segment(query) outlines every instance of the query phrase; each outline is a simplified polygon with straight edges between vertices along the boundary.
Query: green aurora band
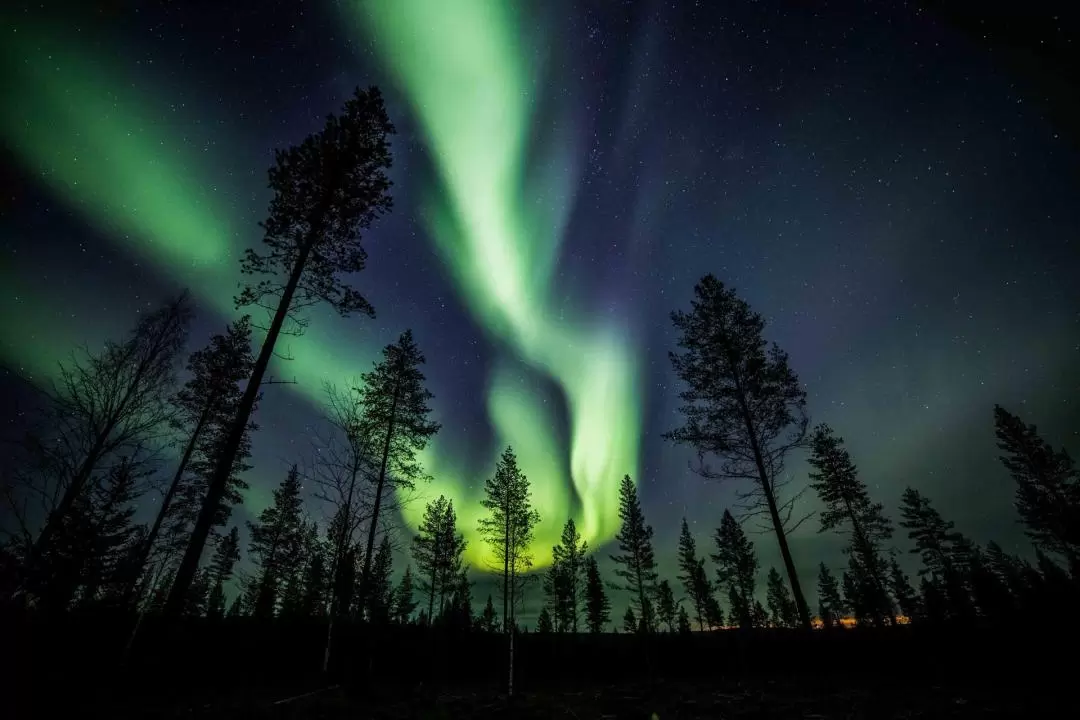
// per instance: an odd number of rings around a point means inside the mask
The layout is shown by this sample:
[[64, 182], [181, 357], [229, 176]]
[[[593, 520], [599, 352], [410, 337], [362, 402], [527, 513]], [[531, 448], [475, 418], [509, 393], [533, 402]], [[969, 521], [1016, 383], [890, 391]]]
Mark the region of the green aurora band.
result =
[[[424, 207], [428, 226], [467, 306], [503, 352], [487, 388], [487, 407], [495, 433], [488, 463], [477, 469], [455, 460], [447, 436], [432, 444], [423, 458], [433, 482], [417, 488], [418, 499], [403, 510], [404, 521], [416, 528], [426, 500], [442, 493], [453, 500], [469, 546], [467, 559], [477, 570], [490, 567], [488, 550], [476, 532], [483, 483], [502, 447], [511, 443], [532, 483], [534, 500], [542, 515], [533, 546], [538, 568], [546, 565], [565, 519], [572, 516], [594, 547], [612, 538], [617, 529], [617, 483], [624, 473], [636, 476], [640, 423], [636, 368], [628, 342], [612, 327], [563, 320], [572, 313], [553, 302], [551, 281], [566, 213], [564, 201], [545, 211], [525, 197], [563, 197], [571, 182], [550, 172], [568, 165], [565, 144], [556, 144], [539, 168], [544, 181], [529, 184], [524, 173], [531, 115], [530, 74], [518, 47], [516, 20], [503, 2], [399, 0], [351, 7], [378, 39], [384, 61], [406, 92], [428, 140], [440, 180]], [[7, 80], [0, 94], [0, 132], [18, 160], [88, 222], [127, 251], [191, 289], [203, 304], [227, 319], [236, 315], [232, 302], [239, 276], [237, 262], [248, 237], [216, 192], [225, 169], [213, 166], [188, 136], [148, 120], [170, 105], [78, 42], [31, 26], [9, 31], [0, 56]], [[0, 357], [37, 381], [48, 378], [86, 328], [10, 269], [0, 268], [0, 278], [16, 289], [20, 301], [0, 309], [0, 320], [20, 342], [0, 342]], [[357, 357], [376, 357], [375, 341], [341, 347], [342, 321], [320, 313], [302, 337], [289, 340], [295, 360], [276, 372], [296, 379], [295, 391], [321, 406], [323, 381], [344, 382], [357, 374]], [[558, 422], [538, 395], [519, 381], [522, 363], [549, 378], [564, 392], [570, 419], [569, 462], [555, 431]], [[269, 502], [269, 488], [254, 484], [249, 502], [256, 511]]]
[[[559, 144], [543, 157], [540, 170], [547, 183], [530, 183], [527, 165], [531, 122], [534, 114], [532, 85], [536, 75], [528, 65], [512, 3], [495, 0], [393, 0], [355, 0], [351, 6], [370, 35], [374, 48], [404, 90], [428, 142], [440, 181], [428, 195], [425, 217], [467, 307], [504, 349], [553, 380], [565, 394], [571, 425], [569, 473], [577, 502], [572, 497], [554, 432], [554, 419], [545, 416], [542, 400], [515, 383], [510, 369], [499, 365], [488, 392], [489, 413], [501, 443], [514, 445], [525, 473], [532, 479], [533, 497], [542, 515], [534, 546], [539, 566], [546, 565], [565, 519], [574, 516], [581, 532], [595, 546], [612, 538], [617, 530], [617, 485], [623, 474], [636, 476], [640, 423], [636, 367], [628, 344], [615, 330], [568, 321], [565, 307], [554, 310], [552, 278], [566, 214], [568, 177], [550, 177], [553, 169], [569, 166], [566, 144]], [[435, 477], [427, 494], [443, 493], [454, 500], [476, 563], [486, 559], [473, 529], [479, 514], [479, 483], [471, 493], [452, 474], [440, 472], [437, 452], [426, 460]], [[550, 212], [537, 211], [535, 198], [563, 198]], [[417, 504], [406, 509], [405, 518], [415, 527], [423, 509]]]

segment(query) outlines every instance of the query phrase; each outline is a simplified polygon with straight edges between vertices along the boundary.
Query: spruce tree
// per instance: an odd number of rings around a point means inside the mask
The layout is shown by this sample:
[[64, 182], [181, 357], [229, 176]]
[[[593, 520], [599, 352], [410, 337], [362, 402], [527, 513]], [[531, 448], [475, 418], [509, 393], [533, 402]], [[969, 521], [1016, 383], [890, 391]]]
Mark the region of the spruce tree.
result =
[[407, 566], [394, 592], [394, 609], [393, 614], [398, 623], [403, 624], [408, 623], [418, 603], [414, 599], [413, 577], [411, 570], [411, 566]]
[[[969, 592], [965, 580], [965, 550], [969, 542], [963, 535], [955, 530], [952, 521], [945, 521], [927, 498], [917, 491], [909, 487], [903, 493], [901, 504], [901, 526], [909, 531], [908, 536], [916, 543], [911, 552], [921, 555], [923, 566], [919, 575], [929, 574], [931, 578], [930, 591], [943, 593], [945, 613], [950, 619], [969, 619], [972, 611]], [[929, 614], [932, 610], [928, 605], [925, 609]]]
[[234, 526], [227, 535], [221, 537], [217, 542], [214, 554], [210, 564], [211, 591], [207, 611], [209, 617], [223, 617], [225, 610], [225, 604], [224, 585], [231, 579], [235, 563], [240, 560], [240, 553], [238, 528]]
[[366, 617], [371, 624], [382, 625], [387, 624], [390, 620], [393, 609], [392, 558], [392, 550], [389, 536], [384, 534], [369, 571], [370, 575], [367, 587], [367, 592], [361, 596], [365, 605]]
[[787, 628], [797, 627], [799, 623], [797, 610], [784, 581], [775, 568], [770, 568], [767, 580], [767, 602], [769, 607], [771, 623], [774, 627]]
[[919, 598], [908, 577], [899, 564], [896, 558], [892, 557], [890, 561], [889, 572], [890, 589], [900, 611], [910, 621], [914, 621], [921, 613]]
[[753, 602], [759, 565], [754, 551], [754, 547], [739, 524], [728, 510], [725, 511], [715, 537], [717, 552], [711, 557], [717, 566], [717, 579], [720, 587], [727, 587], [731, 609], [731, 623], [737, 623], [743, 630], [753, 627]]
[[844, 606], [841, 600], [839, 586], [836, 578], [826, 565], [822, 562], [819, 566], [818, 584], [819, 606], [819, 615], [824, 628], [828, 629], [838, 626], [841, 619], [844, 615]]
[[[252, 614], [259, 618], [274, 615], [278, 597], [291, 573], [295, 570], [295, 563], [302, 550], [302, 504], [298, 470], [294, 464], [282, 484], [273, 491], [273, 504], [261, 512], [256, 523], [248, 523], [250, 534], [249, 553], [259, 570], [255, 586]], [[173, 593], [176, 586], [174, 579]]]
[[1049, 552], [1057, 553], [1074, 566], [1080, 558], [1080, 475], [1072, 459], [1064, 449], [1057, 451], [1038, 435], [1036, 426], [1027, 424], [1001, 407], [995, 405], [994, 416], [998, 446], [1002, 453], [999, 459], [1017, 483], [1015, 502], [1028, 535], [1037, 546]]
[[893, 618], [893, 608], [888, 593], [886, 564], [882, 556], [882, 548], [892, 536], [892, 525], [885, 516], [882, 503], [872, 503], [867, 486], [860, 478], [841, 437], [836, 436], [828, 425], [822, 423], [815, 428], [810, 441], [811, 452], [808, 462], [814, 470], [810, 474], [811, 486], [818, 494], [825, 508], [820, 514], [820, 532], [835, 530], [847, 535], [849, 540], [848, 552], [854, 553], [867, 584], [866, 600], [871, 617], [878, 623]]
[[665, 579], [659, 582], [656, 588], [656, 619], [659, 624], [666, 625], [668, 632], [675, 632], [676, 628], [676, 604], [673, 591], [668, 580]]
[[680, 572], [678, 578], [682, 584], [686, 594], [694, 608], [696, 620], [700, 630], [704, 630], [707, 617], [706, 611], [712, 592], [704, 565], [704, 560], [697, 557], [696, 550], [696, 543], [689, 530], [685, 517], [682, 521], [679, 544], [678, 557]]
[[706, 625], [711, 629], [720, 629], [726, 626], [724, 613], [719, 602], [714, 595], [710, 593], [706, 599], [705, 610]]
[[692, 630], [689, 618], [684, 607], [680, 605], [678, 610], [677, 627], [678, 632], [682, 635], [688, 635], [692, 633]]
[[552, 618], [547, 607], [546, 606], [542, 608], [537, 621], [536, 632], [542, 634], [548, 634], [554, 632], [554, 628]]
[[499, 585], [503, 601], [504, 632], [510, 633], [515, 626], [516, 603], [521, 602], [519, 576], [532, 566], [531, 544], [535, 525], [539, 522], [539, 514], [532, 508], [528, 478], [519, 468], [512, 448], [507, 447], [497, 464], [495, 474], [485, 481], [485, 497], [481, 504], [490, 514], [479, 520], [478, 530], [492, 550], [502, 576]]
[[601, 633], [610, 619], [610, 603], [607, 597], [596, 559], [592, 557], [586, 559], [586, 570], [585, 599], [587, 625], [591, 633]]
[[497, 631], [499, 626], [497, 613], [492, 600], [492, 596], [489, 594], [479, 622], [479, 628], [484, 632], [493, 633]]
[[267, 277], [258, 283], [245, 286], [236, 304], [276, 309], [208, 483], [207, 493], [175, 578], [167, 609], [177, 612], [198, 567], [200, 557], [215, 520], [277, 342], [288, 319], [301, 329], [305, 320], [296, 314], [317, 303], [326, 303], [344, 317], [356, 311], [373, 317], [374, 308], [344, 279], [364, 269], [367, 255], [360, 243], [360, 233], [391, 208], [390, 181], [386, 173], [391, 163], [389, 137], [395, 130], [387, 117], [379, 89], [356, 90], [339, 116], [329, 115], [322, 130], [307, 137], [301, 144], [275, 153], [275, 163], [269, 174], [269, 185], [274, 194], [263, 226], [265, 255], [249, 248], [241, 264], [242, 274]]
[[442, 528], [443, 535], [439, 543], [441, 555], [439, 562], [439, 598], [440, 614], [444, 609], [444, 605], [458, 586], [461, 574], [464, 570], [463, 559], [464, 552], [467, 544], [462, 534], [458, 531], [456, 523], [456, 514], [452, 502], [449, 502], [444, 517]]
[[577, 634], [583, 592], [585, 583], [586, 565], [585, 560], [588, 550], [587, 544], [578, 532], [573, 519], [568, 519], [562, 532], [559, 545], [553, 547], [552, 579], [557, 600], [556, 605], [556, 615], [557, 623], [561, 628]]
[[627, 633], [637, 633], [640, 628], [632, 607], [628, 606], [623, 618], [623, 630]]
[[[764, 319], [710, 273], [695, 286], [691, 312], [675, 311], [670, 317], [681, 334], [678, 345], [682, 352], [668, 353], [674, 369], [686, 387], [680, 394], [685, 425], [666, 434], [667, 439], [695, 448], [700, 460], [698, 471], [705, 478], [751, 480], [753, 485], [741, 498], [754, 510], [768, 515], [781, 552], [802, 625], [809, 628], [810, 617], [786, 536], [795, 526], [788, 523], [797, 494], [785, 501], [777, 493], [785, 481], [781, 473], [787, 452], [803, 445], [807, 429], [806, 392], [788, 363], [788, 356], [774, 343], [770, 348], [762, 337]], [[717, 468], [706, 463], [707, 456], [715, 456], [722, 462]]]
[[412, 488], [415, 482], [426, 477], [417, 454], [425, 449], [430, 438], [440, 430], [440, 425], [427, 419], [431, 411], [428, 403], [434, 396], [425, 387], [425, 378], [420, 368], [426, 360], [413, 340], [411, 330], [406, 330], [396, 342], [384, 347], [382, 360], [370, 372], [363, 375], [358, 389], [362, 410], [362, 422], [366, 430], [370, 447], [379, 448], [377, 472], [361, 580], [367, 584], [382, 505], [388, 486]]
[[651, 542], [654, 531], [645, 521], [635, 487], [630, 477], [626, 474], [620, 486], [619, 504], [620, 530], [616, 536], [621, 554], [612, 556], [612, 560], [617, 564], [616, 574], [625, 581], [622, 588], [631, 594], [631, 605], [637, 608], [637, 615], [646, 630], [651, 632], [655, 627], [655, 619], [651, 610], [652, 606], [649, 597], [655, 593], [657, 577], [654, 554]]

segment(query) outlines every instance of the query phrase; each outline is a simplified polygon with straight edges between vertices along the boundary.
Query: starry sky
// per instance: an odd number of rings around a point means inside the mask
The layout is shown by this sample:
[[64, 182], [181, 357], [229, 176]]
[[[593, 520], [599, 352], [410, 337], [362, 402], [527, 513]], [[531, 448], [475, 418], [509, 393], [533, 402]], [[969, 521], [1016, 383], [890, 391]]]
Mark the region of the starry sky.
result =
[[[117, 336], [168, 293], [189, 286], [199, 305], [192, 350], [232, 318], [240, 252], [259, 241], [272, 150], [303, 139], [358, 86], [379, 85], [394, 123], [394, 211], [365, 236], [370, 265], [355, 283], [376, 308], [377, 319], [337, 319], [317, 310], [307, 336], [287, 339], [272, 376], [298, 382], [268, 388], [258, 414], [250, 492], [239, 520], [259, 512], [290, 464], [310, 458], [323, 380], [343, 383], [369, 368], [382, 346], [410, 327], [428, 358], [427, 372], [442, 433], [423, 458], [434, 479], [425, 492], [452, 496], [473, 547], [480, 489], [503, 445], [515, 445], [544, 517], [537, 544], [550, 547], [566, 517], [574, 516], [595, 548], [614, 536], [617, 479], [629, 472], [637, 481], [665, 575], [671, 576], [680, 518], [686, 516], [703, 547], [735, 493], [689, 472], [690, 454], [659, 437], [679, 423], [676, 383], [666, 356], [676, 340], [667, 314], [688, 305], [694, 283], [706, 271], [733, 285], [767, 320], [767, 337], [786, 349], [808, 392], [810, 414], [841, 433], [877, 499], [894, 509], [905, 485], [921, 489], [971, 537], [1027, 552], [1011, 506], [1012, 482], [996, 463], [991, 410], [996, 401], [1036, 423], [1051, 442], [1080, 452], [1080, 295], [1074, 285], [1080, 258], [1080, 114], [1076, 14], [1036, 0], [1011, 16], [961, 4], [857, 3], [601, 1], [512, 3], [483, 0], [294, 0], [290, 2], [112, 2], [33, 5], [0, 10], [0, 137], [0, 355], [6, 434], [17, 433], [34, 384], [45, 383], [70, 348]], [[842, 568], [841, 541], [808, 523], [792, 538], [792, 552], [809, 589], [819, 560]], [[780, 565], [774, 539], [755, 537], [763, 566]], [[806, 465], [798, 456], [788, 466], [794, 488], [805, 483]], [[419, 502], [403, 511], [402, 525], [416, 524]]]

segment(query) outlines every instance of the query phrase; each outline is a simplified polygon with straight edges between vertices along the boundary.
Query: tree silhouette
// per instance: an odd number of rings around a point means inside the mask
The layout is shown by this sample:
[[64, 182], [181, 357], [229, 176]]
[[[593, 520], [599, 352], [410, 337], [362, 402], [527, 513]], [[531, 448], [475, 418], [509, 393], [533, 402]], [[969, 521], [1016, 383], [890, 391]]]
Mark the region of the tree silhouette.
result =
[[367, 585], [367, 591], [360, 595], [364, 603], [367, 618], [369, 622], [380, 625], [389, 623], [394, 605], [394, 597], [392, 579], [392, 550], [389, 536], [384, 534], [381, 542], [369, 571], [370, 575]]
[[617, 564], [616, 573], [624, 582], [622, 588], [631, 593], [631, 604], [637, 608], [637, 615], [646, 631], [652, 631], [655, 625], [650, 598], [655, 592], [657, 578], [653, 548], [651, 542], [653, 530], [645, 521], [635, 486], [627, 474], [620, 485], [619, 504], [620, 530], [616, 536], [621, 554], [612, 556], [612, 560]]
[[[784, 501], [778, 496], [784, 482], [782, 472], [786, 453], [804, 443], [807, 425], [805, 391], [788, 364], [787, 355], [774, 344], [768, 350], [762, 335], [764, 320], [713, 275], [707, 275], [695, 286], [691, 312], [674, 311], [671, 319], [681, 335], [678, 345], [684, 352], [669, 354], [673, 367], [687, 387], [680, 394], [685, 424], [664, 437], [696, 449], [699, 459], [698, 473], [707, 478], [749, 480], [753, 484], [741, 497], [750, 514], [766, 514], [777, 539], [803, 627], [810, 627], [810, 617], [786, 538], [805, 518], [792, 520], [792, 511], [801, 492]], [[711, 454], [722, 460], [719, 469], [709, 466], [704, 459]]]
[[679, 544], [678, 557], [680, 572], [678, 578], [682, 584], [686, 594], [694, 608], [696, 620], [700, 631], [704, 629], [707, 618], [707, 608], [712, 591], [704, 565], [704, 560], [697, 557], [696, 550], [696, 543], [689, 530], [685, 517], [682, 520]]
[[678, 632], [683, 635], [689, 635], [692, 631], [692, 630], [689, 618], [684, 607], [680, 605], [678, 610], [677, 627]]
[[823, 423], [815, 428], [810, 441], [811, 454], [808, 461], [814, 471], [810, 473], [811, 486], [818, 494], [824, 506], [820, 516], [820, 532], [836, 530], [849, 536], [849, 551], [856, 556], [865, 587], [864, 596], [869, 615], [875, 622], [880, 623], [893, 617], [892, 603], [889, 597], [885, 562], [881, 554], [882, 547], [892, 536], [892, 525], [885, 516], [882, 504], [872, 502], [866, 484], [861, 480], [841, 437], [836, 436], [828, 425]]
[[580, 602], [584, 587], [586, 570], [585, 559], [588, 549], [587, 544], [578, 532], [573, 519], [568, 519], [562, 532], [560, 544], [553, 547], [553, 560], [550, 575], [555, 597], [555, 613], [557, 627], [577, 633], [580, 610]]
[[774, 568], [770, 568], [767, 580], [767, 601], [773, 626], [786, 628], [797, 627], [799, 623], [798, 614], [788, 589], [779, 573]]
[[994, 412], [996, 436], [1002, 454], [999, 459], [1017, 483], [1015, 503], [1028, 535], [1036, 545], [1047, 551], [1059, 554], [1073, 566], [1080, 562], [1080, 476], [1072, 459], [1065, 450], [1056, 451], [1038, 435], [1036, 426], [1026, 424], [1000, 406], [995, 406]]
[[503, 601], [504, 632], [509, 633], [515, 626], [515, 603], [520, 601], [518, 576], [532, 566], [530, 548], [534, 527], [539, 520], [539, 514], [532, 509], [528, 479], [518, 467], [516, 456], [508, 446], [497, 463], [495, 475], [485, 481], [485, 497], [481, 504], [490, 514], [479, 521], [479, 532], [489, 545], [502, 573], [502, 577], [499, 585]]
[[396, 342], [384, 348], [382, 361], [376, 364], [372, 371], [362, 376], [362, 384], [358, 389], [363, 410], [363, 425], [370, 436], [369, 447], [379, 447], [377, 475], [361, 579], [367, 585], [383, 497], [388, 482], [397, 487], [413, 488], [414, 482], [426, 477], [417, 456], [426, 446], [428, 441], [439, 429], [441, 425], [427, 420], [431, 410], [427, 403], [434, 397], [424, 386], [425, 378], [419, 367], [426, 361], [413, 340], [411, 331], [405, 331]]
[[548, 634], [554, 632], [554, 627], [551, 615], [547, 607], [546, 606], [542, 608], [537, 620], [536, 631], [537, 633]]
[[492, 596], [489, 594], [484, 608], [481, 615], [479, 623], [479, 628], [484, 632], [495, 633], [499, 627], [497, 613], [492, 600]]
[[451, 509], [451, 503], [444, 495], [426, 505], [424, 515], [413, 541], [412, 550], [413, 561], [417, 564], [421, 589], [428, 597], [426, 616], [430, 619], [434, 616], [435, 601], [440, 591], [440, 581], [446, 574], [444, 568], [447, 563], [447, 516]]
[[[187, 533], [197, 516], [198, 507], [205, 492], [205, 479], [224, 438], [242, 393], [241, 384], [250, 374], [252, 365], [250, 317], [245, 315], [227, 327], [225, 333], [212, 336], [207, 346], [190, 356], [186, 367], [191, 376], [172, 399], [177, 411], [174, 424], [186, 437], [181, 456], [149, 532], [142, 542], [136, 567], [142, 570], [167, 520], [171, 519], [169, 533], [172, 543], [187, 541]], [[244, 462], [250, 453], [248, 439], [238, 454], [214, 526], [225, 524], [231, 504], [242, 501], [241, 491], [247, 487], [238, 474], [249, 468]], [[210, 614], [220, 614], [216, 606], [211, 602]], [[190, 469], [195, 471], [194, 477], [185, 479]]]
[[407, 566], [394, 592], [394, 609], [393, 614], [398, 623], [403, 624], [408, 623], [417, 605], [414, 599], [413, 577], [412, 575], [411, 566]]
[[235, 565], [240, 559], [239, 534], [238, 529], [235, 525], [227, 535], [220, 537], [217, 542], [214, 554], [210, 564], [211, 589], [208, 601], [207, 615], [211, 617], [223, 617], [225, 610], [225, 604], [224, 585], [231, 579]]
[[250, 531], [249, 553], [259, 570], [254, 592], [252, 614], [259, 618], [274, 615], [279, 592], [295, 567], [296, 561], [302, 550], [302, 505], [298, 470], [294, 464], [282, 484], [273, 491], [273, 504], [261, 512], [256, 523], [247, 523]]
[[239, 306], [257, 305], [272, 313], [272, 319], [209, 482], [206, 496], [176, 575], [166, 608], [169, 613], [177, 613], [196, 571], [253, 410], [279, 337], [290, 316], [300, 329], [305, 321], [295, 314], [322, 301], [344, 316], [357, 311], [373, 317], [373, 307], [343, 279], [364, 269], [367, 255], [360, 243], [360, 232], [391, 207], [390, 182], [386, 172], [391, 163], [389, 136], [395, 131], [387, 116], [378, 89], [356, 90], [339, 116], [328, 115], [324, 128], [298, 145], [275, 153], [275, 163], [269, 173], [269, 184], [274, 193], [263, 228], [265, 255], [249, 248], [241, 265], [243, 274], [267, 278], [245, 287], [236, 301]]
[[[108, 341], [97, 355], [85, 350], [59, 366], [59, 379], [47, 390], [43, 435], [31, 435], [27, 440], [28, 461], [25, 472], [13, 482], [27, 495], [43, 499], [45, 521], [35, 540], [26, 529], [27, 541], [22, 586], [33, 599], [43, 578], [40, 560], [51, 555], [58, 534], [72, 519], [71, 515], [93, 478], [101, 474], [102, 466], [124, 455], [132, 463], [164, 434], [175, 411], [168, 400], [175, 383], [175, 366], [185, 343], [192, 311], [186, 292], [140, 319], [123, 343]], [[17, 500], [12, 492], [10, 511], [25, 529], [32, 523], [23, 510], [29, 499]]]
[[717, 574], [718, 584], [722, 587], [727, 587], [731, 611], [731, 621], [744, 629], [753, 627], [753, 602], [756, 585], [756, 577], [759, 566], [754, 550], [753, 544], [746, 536], [742, 528], [729, 511], [725, 510], [715, 537], [717, 553], [711, 556], [717, 566]]
[[890, 589], [901, 613], [911, 620], [918, 618], [921, 614], [918, 595], [912, 586], [908, 577], [899, 564], [896, 558], [892, 557], [890, 561], [889, 572]]
[[725, 619], [723, 611], [716, 597], [710, 592], [706, 600], [705, 611], [706, 625], [712, 629], [717, 629], [725, 627]]
[[823, 562], [819, 566], [818, 584], [819, 606], [819, 615], [824, 628], [828, 629], [838, 626], [844, 614], [844, 605], [840, 597], [840, 592], [837, 579]]
[[921, 555], [923, 566], [919, 574], [931, 576], [924, 588], [933, 595], [928, 599], [924, 591], [924, 608], [928, 616], [937, 612], [937, 607], [931, 606], [939, 600], [933, 593], [943, 595], [943, 601], [937, 606], [948, 609], [943, 613], [952, 619], [967, 619], [971, 611], [969, 594], [964, 579], [963, 552], [967, 544], [966, 539], [956, 531], [951, 521], [945, 521], [924, 495], [909, 487], [903, 492], [901, 504], [901, 526], [909, 531], [908, 536], [916, 543], [911, 552]]
[[663, 624], [667, 626], [668, 632], [675, 632], [676, 628], [676, 604], [673, 591], [668, 580], [665, 579], [659, 582], [656, 587], [656, 618], [659, 624]]
[[627, 633], [635, 633], [639, 631], [640, 627], [632, 608], [633, 607], [628, 606], [623, 618], [623, 631]]
[[610, 619], [610, 603], [606, 595], [596, 559], [591, 557], [586, 559], [586, 575], [585, 596], [587, 625], [591, 633], [601, 633]]

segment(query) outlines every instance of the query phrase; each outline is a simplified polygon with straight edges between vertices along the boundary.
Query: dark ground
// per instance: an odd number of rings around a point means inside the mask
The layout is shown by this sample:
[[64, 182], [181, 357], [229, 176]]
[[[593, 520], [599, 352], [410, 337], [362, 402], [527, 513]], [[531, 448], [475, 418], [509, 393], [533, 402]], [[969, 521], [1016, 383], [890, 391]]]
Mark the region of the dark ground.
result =
[[194, 718], [651, 718], [807, 718], [1054, 718], [1080, 715], [1075, 690], [1076, 633], [1070, 629], [1019, 627], [1011, 630], [906, 628], [877, 631], [722, 633], [642, 639], [631, 636], [519, 636], [515, 698], [505, 699], [505, 639], [494, 635], [429, 634], [416, 627], [376, 635], [357, 627], [343, 629], [329, 676], [319, 673], [325, 626], [318, 621], [290, 624], [192, 621], [171, 629], [148, 622], [126, 660], [115, 640], [126, 618], [70, 618], [62, 622], [23, 617], [7, 619], [3, 626], [5, 678], [13, 678], [4, 717]]

